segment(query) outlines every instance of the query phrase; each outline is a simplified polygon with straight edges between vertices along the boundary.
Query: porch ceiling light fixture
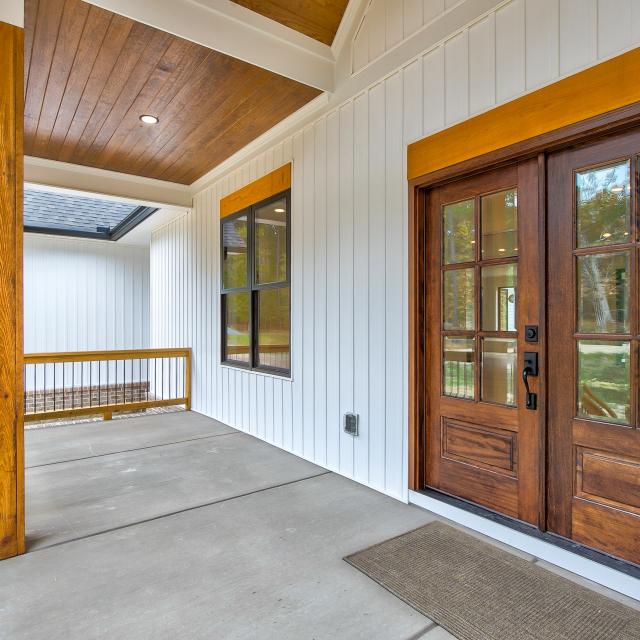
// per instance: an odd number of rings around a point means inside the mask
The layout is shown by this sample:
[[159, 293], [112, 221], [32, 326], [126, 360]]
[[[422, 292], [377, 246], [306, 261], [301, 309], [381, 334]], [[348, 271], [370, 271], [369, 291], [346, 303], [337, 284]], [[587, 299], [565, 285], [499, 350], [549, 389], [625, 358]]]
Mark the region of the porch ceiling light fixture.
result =
[[143, 122], [143, 123], [151, 125], [157, 124], [159, 122], [159, 118], [153, 115], [147, 114], [142, 114], [139, 119]]
[[284, 213], [285, 211], [285, 209], [281, 208], [275, 208], [274, 211], [276, 213]]

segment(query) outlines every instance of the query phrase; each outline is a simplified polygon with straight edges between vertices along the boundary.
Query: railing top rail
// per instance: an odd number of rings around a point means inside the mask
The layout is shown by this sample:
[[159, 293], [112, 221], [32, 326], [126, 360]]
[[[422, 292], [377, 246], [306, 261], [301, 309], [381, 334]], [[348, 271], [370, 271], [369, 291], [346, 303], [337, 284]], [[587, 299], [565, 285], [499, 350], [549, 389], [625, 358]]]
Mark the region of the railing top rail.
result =
[[164, 349], [142, 349], [120, 350], [89, 351], [67, 352], [38, 353], [24, 354], [24, 364], [60, 363], [96, 361], [106, 361], [136, 359], [180, 357], [189, 357], [191, 354], [191, 348], [166, 348]]

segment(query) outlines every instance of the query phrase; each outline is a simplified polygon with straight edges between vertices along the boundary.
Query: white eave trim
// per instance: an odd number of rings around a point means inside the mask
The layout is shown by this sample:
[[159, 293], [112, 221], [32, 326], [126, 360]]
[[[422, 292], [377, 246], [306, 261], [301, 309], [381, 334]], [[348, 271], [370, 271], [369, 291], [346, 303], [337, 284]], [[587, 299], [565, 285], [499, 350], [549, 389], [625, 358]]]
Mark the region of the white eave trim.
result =
[[146, 206], [166, 206], [190, 208], [192, 204], [191, 191], [189, 186], [79, 165], [28, 156], [24, 157], [24, 179], [25, 183], [67, 190], [75, 192], [83, 192], [128, 201], [133, 201]]
[[278, 23], [227, 0], [88, 0], [94, 5], [191, 41], [323, 91], [334, 91], [335, 62], [331, 48]]
[[370, 0], [349, 0], [348, 4], [331, 47], [334, 59], [338, 59], [345, 45], [350, 44], [357, 29], [368, 7]]
[[24, 0], [2, 0], [0, 8], [0, 22], [4, 22], [19, 27], [24, 27]]

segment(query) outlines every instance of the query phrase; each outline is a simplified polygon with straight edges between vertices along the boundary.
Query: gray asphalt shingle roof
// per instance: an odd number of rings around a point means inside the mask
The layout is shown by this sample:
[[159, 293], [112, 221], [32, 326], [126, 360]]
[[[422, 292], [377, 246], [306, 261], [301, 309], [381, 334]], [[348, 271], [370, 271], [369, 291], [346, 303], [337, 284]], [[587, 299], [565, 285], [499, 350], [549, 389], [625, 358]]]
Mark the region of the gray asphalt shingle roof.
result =
[[107, 227], [112, 229], [134, 211], [138, 205], [131, 203], [123, 203], [25, 188], [24, 197], [24, 226], [52, 229], [65, 229], [91, 233], [95, 233], [98, 227]]

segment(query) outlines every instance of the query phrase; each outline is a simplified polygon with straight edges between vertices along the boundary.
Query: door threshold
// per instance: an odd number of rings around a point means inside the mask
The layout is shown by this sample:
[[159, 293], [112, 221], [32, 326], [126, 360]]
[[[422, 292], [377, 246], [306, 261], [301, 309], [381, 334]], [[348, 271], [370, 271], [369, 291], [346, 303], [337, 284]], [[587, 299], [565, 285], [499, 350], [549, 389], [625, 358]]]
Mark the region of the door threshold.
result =
[[418, 492], [409, 490], [409, 503], [421, 507], [477, 532], [613, 590], [640, 601], [640, 567], [636, 565], [612, 557], [556, 535], [541, 531], [530, 525], [496, 513], [490, 510], [431, 489], [426, 489]]

